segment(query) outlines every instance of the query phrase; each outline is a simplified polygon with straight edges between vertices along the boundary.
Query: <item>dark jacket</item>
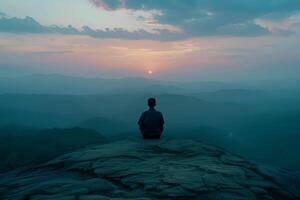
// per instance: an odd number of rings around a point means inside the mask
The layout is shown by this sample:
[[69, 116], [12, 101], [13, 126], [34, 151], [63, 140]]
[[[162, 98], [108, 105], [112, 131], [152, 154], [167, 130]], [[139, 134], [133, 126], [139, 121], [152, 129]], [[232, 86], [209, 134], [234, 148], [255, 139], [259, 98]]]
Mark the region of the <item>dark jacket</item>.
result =
[[153, 108], [148, 109], [150, 110], [143, 112], [138, 122], [140, 130], [142, 134], [145, 139], [159, 139], [163, 131], [164, 121], [164, 120], [163, 116], [161, 112], [157, 111]]

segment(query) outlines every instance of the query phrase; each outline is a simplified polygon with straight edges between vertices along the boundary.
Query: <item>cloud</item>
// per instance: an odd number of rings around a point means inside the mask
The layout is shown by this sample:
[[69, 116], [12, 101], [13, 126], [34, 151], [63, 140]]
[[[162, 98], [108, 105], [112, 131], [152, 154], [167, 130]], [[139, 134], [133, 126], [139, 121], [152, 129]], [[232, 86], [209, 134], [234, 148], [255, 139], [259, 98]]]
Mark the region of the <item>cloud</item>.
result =
[[266, 29], [268, 29], [272, 34], [283, 35], [288, 35], [297, 34], [295, 33], [299, 32], [300, 16], [300, 12], [294, 14], [284, 18], [280, 18], [275, 20], [273, 20], [269, 18], [261, 19], [257, 19], [256, 22], [258, 24]]
[[84, 35], [87, 35], [98, 38], [115, 38], [132, 39], [130, 40], [139, 39], [160, 40], [173, 40], [182, 39], [182, 35], [176, 32], [171, 32], [170, 30], [164, 29], [155, 29], [156, 33], [151, 33], [146, 31], [142, 29], [135, 31], [129, 32], [129, 31], [122, 28], [118, 28], [110, 29], [108, 28], [104, 30], [95, 30], [87, 26], [84, 26], [82, 31], [80, 33]]
[[121, 4], [122, 3], [118, 0], [110, 0], [108, 5], [105, 1], [91, 0], [89, 0], [91, 3], [98, 7], [100, 7], [107, 10], [111, 9], [115, 9], [119, 7]]
[[3, 16], [0, 16], [0, 30], [1, 32], [22, 33], [54, 33], [73, 34], [77, 34], [80, 32], [79, 31], [71, 26], [65, 27], [61, 27], [53, 25], [54, 26], [44, 26], [39, 23], [34, 19], [30, 17], [20, 18], [15, 17], [11, 18], [5, 16], [5, 15], [1, 15]]
[[[151, 30], [146, 30], [142, 29], [131, 31], [121, 28], [94, 29], [87, 25], [79, 29], [72, 26], [55, 26], [57, 25], [47, 26], [43, 25], [31, 17], [20, 18], [14, 17], [7, 17], [4, 13], [0, 13], [0, 32], [25, 33], [54, 33], [78, 35], [85, 35], [97, 38], [112, 38], [136, 40], [140, 39], [157, 40], [165, 41], [166, 40], [178, 40], [206, 36], [259, 36], [269, 34], [276, 34], [285, 35], [292, 34], [296, 31], [290, 30], [291, 26], [287, 28], [281, 28], [282, 24], [275, 22], [287, 19], [300, 12], [300, 0], [241, 0], [150, 0], [86, 0], [98, 8], [113, 11], [121, 9], [125, 9], [136, 12], [141, 11], [145, 13], [151, 13], [151, 20], [137, 15], [137, 20], [142, 21], [149, 25]], [[298, 17], [292, 26], [300, 23]], [[274, 28], [270, 28], [273, 23], [280, 24]]]
[[7, 32], [16, 32], [20, 33], [25, 32], [34, 33], [38, 33], [45, 32], [46, 27], [44, 27], [34, 20], [33, 18], [27, 17], [23, 19], [15, 18], [8, 18], [4, 16], [2, 16], [0, 20], [0, 31]]
[[0, 12], [0, 18], [7, 16], [5, 14], [5, 13]]
[[119, 9], [142, 10], [146, 11], [157, 10], [161, 11], [162, 15], [158, 15], [155, 19], [157, 24], [167, 24], [175, 26], [184, 31], [185, 37], [206, 36], [232, 35], [235, 36], [253, 36], [266, 34], [270, 33], [269, 30], [256, 23], [256, 19], [266, 17], [274, 19], [279, 19], [290, 16], [292, 14], [300, 10], [300, 0], [269, 0], [265, 1], [259, 0], [187, 0], [142, 0], [90, 0], [94, 5], [103, 9], [114, 10]]
[[40, 54], [51, 55], [68, 54], [73, 53], [73, 51], [67, 50], [63, 50], [59, 51], [42, 51], [32, 52], [35, 54]]
[[183, 36], [176, 32], [172, 32], [166, 29], [155, 29], [154, 31], [155, 33], [151, 32], [151, 33], [141, 29], [131, 32], [122, 28], [117, 28], [111, 29], [107, 28], [103, 30], [95, 29], [90, 28], [89, 26], [84, 26], [81, 30], [77, 29], [70, 25], [66, 27], [58, 26], [54, 25], [50, 26], [46, 26], [42, 25], [34, 19], [30, 17], [20, 18], [15, 17], [9, 18], [4, 15], [0, 19], [0, 32], [19, 33], [44, 34], [42, 33], [56, 33], [74, 35], [85, 35], [97, 38], [118, 38], [134, 40], [138, 39], [161, 40], [174, 40], [181, 39]]

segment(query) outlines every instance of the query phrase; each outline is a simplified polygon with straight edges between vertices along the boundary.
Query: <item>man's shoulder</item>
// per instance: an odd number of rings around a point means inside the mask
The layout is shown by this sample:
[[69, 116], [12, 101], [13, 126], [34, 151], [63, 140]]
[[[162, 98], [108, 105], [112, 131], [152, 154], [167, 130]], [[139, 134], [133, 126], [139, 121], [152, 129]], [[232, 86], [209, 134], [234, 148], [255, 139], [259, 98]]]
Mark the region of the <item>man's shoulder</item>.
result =
[[160, 111], [156, 111], [157, 113], [162, 114]]
[[160, 111], [156, 110], [147, 110], [143, 112], [143, 115], [147, 114], [151, 114], [156, 113], [160, 115], [162, 115], [162, 113]]
[[142, 115], [146, 115], [151, 111], [147, 110], [143, 112]]
[[156, 110], [154, 111], [160, 115], [162, 115], [162, 113], [160, 111]]

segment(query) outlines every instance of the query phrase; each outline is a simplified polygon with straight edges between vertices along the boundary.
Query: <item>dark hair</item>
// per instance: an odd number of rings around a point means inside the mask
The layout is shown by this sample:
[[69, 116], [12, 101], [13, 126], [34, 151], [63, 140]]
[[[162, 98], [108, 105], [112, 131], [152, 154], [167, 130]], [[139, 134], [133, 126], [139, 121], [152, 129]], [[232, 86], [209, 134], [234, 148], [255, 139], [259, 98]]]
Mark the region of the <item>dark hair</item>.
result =
[[148, 101], [148, 106], [151, 107], [155, 107], [156, 105], [156, 99], [154, 98], [149, 98]]

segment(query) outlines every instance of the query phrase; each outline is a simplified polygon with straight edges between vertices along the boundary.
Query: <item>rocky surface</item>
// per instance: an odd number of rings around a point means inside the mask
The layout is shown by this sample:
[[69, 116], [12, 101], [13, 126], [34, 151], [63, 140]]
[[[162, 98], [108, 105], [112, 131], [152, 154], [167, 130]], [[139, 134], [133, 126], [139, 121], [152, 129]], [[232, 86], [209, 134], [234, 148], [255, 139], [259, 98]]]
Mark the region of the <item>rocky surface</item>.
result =
[[286, 170], [263, 167], [231, 154], [222, 149], [196, 141], [182, 140], [160, 141], [130, 141], [126, 140], [113, 143], [90, 147], [62, 156], [45, 164], [0, 175], [0, 199], [49, 200], [109, 200], [134, 199], [138, 200], [161, 199], [191, 200], [196, 199], [226, 199], [233, 200], [254, 199], [279, 200], [300, 199], [300, 173], [290, 172]]

